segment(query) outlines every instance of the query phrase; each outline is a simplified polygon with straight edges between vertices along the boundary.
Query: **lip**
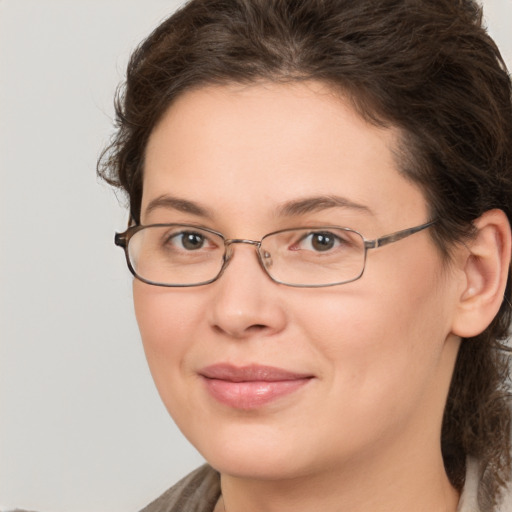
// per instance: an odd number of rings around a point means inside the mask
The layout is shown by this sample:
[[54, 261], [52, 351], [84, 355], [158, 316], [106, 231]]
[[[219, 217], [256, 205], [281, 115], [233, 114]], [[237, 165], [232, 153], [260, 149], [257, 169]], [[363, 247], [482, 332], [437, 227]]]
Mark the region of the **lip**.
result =
[[199, 375], [201, 376], [210, 395], [219, 402], [232, 408], [246, 410], [255, 409], [296, 391], [310, 382], [314, 375], [294, 372], [280, 368], [269, 366], [253, 364], [245, 366], [235, 366], [230, 364], [222, 363], [206, 367], [199, 371]]

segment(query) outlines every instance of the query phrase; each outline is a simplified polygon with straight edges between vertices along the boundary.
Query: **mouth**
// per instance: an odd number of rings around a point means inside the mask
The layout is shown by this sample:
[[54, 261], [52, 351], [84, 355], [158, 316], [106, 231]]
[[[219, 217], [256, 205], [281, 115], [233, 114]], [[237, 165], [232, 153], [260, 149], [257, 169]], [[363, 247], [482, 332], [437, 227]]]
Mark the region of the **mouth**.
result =
[[287, 395], [294, 393], [309, 383], [314, 377], [313, 375], [293, 372], [283, 369], [270, 366], [256, 365], [251, 365], [239, 367], [228, 364], [216, 364], [202, 369], [199, 373], [203, 380], [207, 390], [212, 397], [219, 402], [232, 408], [246, 410], [256, 409]]

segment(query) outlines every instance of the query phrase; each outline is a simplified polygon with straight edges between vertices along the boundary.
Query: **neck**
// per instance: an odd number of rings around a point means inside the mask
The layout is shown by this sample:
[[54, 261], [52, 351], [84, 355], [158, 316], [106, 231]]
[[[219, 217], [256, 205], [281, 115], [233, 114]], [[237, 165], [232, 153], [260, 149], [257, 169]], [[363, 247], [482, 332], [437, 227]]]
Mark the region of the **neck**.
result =
[[408, 460], [399, 464], [390, 457], [383, 457], [380, 464], [374, 464], [370, 468], [365, 460], [358, 464], [353, 461], [344, 468], [326, 469], [315, 474], [297, 476], [281, 480], [262, 480], [225, 475], [221, 475], [222, 498], [214, 512], [310, 512], [320, 510], [324, 512], [339, 512], [344, 509], [354, 512], [456, 512], [459, 496], [457, 491], [452, 487], [446, 475], [440, 452], [436, 457], [423, 458], [419, 464], [412, 463], [418, 459], [412, 454]]

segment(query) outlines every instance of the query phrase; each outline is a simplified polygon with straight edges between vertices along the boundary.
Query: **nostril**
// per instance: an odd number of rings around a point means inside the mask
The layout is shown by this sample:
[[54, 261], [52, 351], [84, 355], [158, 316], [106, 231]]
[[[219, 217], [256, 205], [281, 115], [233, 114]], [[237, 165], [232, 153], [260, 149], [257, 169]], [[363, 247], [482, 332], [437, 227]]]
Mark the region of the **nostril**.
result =
[[215, 332], [219, 334], [227, 334], [236, 338], [243, 338], [251, 334], [256, 334], [260, 333], [268, 328], [268, 326], [261, 324], [254, 324], [242, 329], [232, 329], [224, 328], [219, 325], [214, 325], [212, 326]]
[[250, 326], [246, 329], [246, 331], [251, 332], [259, 332], [264, 330], [268, 327], [262, 324], [255, 324]]

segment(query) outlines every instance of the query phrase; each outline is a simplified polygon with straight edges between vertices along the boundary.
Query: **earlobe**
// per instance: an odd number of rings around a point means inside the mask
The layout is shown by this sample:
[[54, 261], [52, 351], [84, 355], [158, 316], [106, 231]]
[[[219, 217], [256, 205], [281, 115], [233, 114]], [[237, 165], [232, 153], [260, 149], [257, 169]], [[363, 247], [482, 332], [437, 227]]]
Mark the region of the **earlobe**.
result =
[[475, 236], [466, 244], [462, 263], [465, 280], [464, 288], [460, 296], [452, 326], [452, 333], [465, 338], [476, 336], [486, 329], [497, 313], [502, 303], [510, 267], [511, 253], [511, 229], [506, 214], [501, 210], [490, 210], [474, 222], [476, 230]]

